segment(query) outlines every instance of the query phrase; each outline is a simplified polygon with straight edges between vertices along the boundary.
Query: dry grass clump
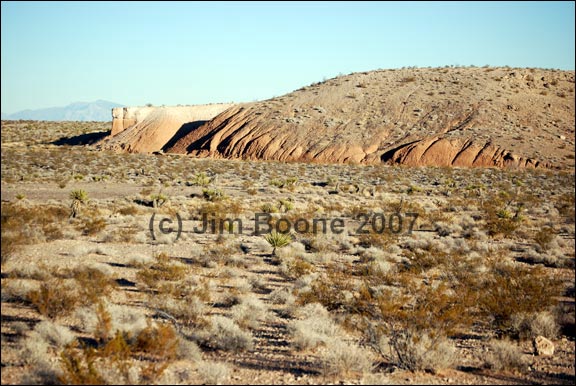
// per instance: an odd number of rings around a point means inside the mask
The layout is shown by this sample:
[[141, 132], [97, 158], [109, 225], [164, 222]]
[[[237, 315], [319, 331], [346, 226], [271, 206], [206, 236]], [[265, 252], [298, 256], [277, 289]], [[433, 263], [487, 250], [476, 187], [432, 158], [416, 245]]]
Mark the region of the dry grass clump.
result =
[[514, 343], [508, 340], [492, 340], [489, 345], [491, 350], [486, 358], [486, 366], [491, 369], [498, 371], [505, 370], [523, 370], [526, 368], [527, 364], [522, 355], [523, 355], [521, 349]]
[[300, 350], [312, 349], [322, 344], [326, 344], [332, 338], [341, 335], [342, 331], [332, 318], [327, 310], [320, 303], [310, 303], [299, 309], [295, 312], [295, 316], [303, 318], [302, 319], [290, 321], [288, 325], [288, 330], [292, 338], [292, 344], [295, 349]]
[[78, 308], [75, 313], [76, 316], [80, 322], [80, 325], [83, 331], [90, 334], [97, 340], [102, 342], [107, 340], [119, 333], [131, 337], [137, 336], [141, 331], [147, 327], [146, 319], [143, 313], [138, 309], [131, 307], [116, 304], [105, 301], [101, 301], [97, 303]]
[[268, 310], [266, 304], [252, 294], [247, 294], [240, 297], [240, 303], [233, 306], [230, 310], [230, 314], [232, 318], [240, 327], [245, 328], [255, 329], [259, 327], [260, 323], [266, 319], [268, 315]]
[[39, 289], [30, 291], [27, 300], [33, 305], [40, 314], [50, 319], [67, 315], [74, 311], [76, 307], [82, 304], [85, 299], [82, 298], [80, 289], [78, 285], [72, 281], [58, 278], [53, 278], [41, 283]]
[[388, 335], [382, 335], [376, 345], [377, 351], [389, 362], [400, 368], [412, 371], [427, 371], [435, 373], [439, 370], [450, 368], [456, 363], [456, 353], [454, 345], [442, 335], [436, 335], [433, 331], [425, 332], [417, 332], [412, 329], [403, 329], [394, 331]]
[[210, 318], [210, 326], [200, 334], [199, 339], [205, 345], [214, 349], [229, 351], [238, 351], [251, 350], [254, 344], [252, 335], [250, 332], [242, 330], [240, 326], [232, 319], [219, 315], [215, 315]]
[[153, 289], [157, 288], [162, 282], [169, 281], [177, 281], [182, 280], [189, 271], [188, 267], [178, 262], [174, 261], [165, 253], [160, 253], [156, 258], [156, 262], [150, 266], [144, 267], [138, 271], [137, 278], [143, 282], [148, 288]]
[[521, 339], [532, 339], [540, 335], [550, 339], [556, 339], [560, 331], [560, 327], [553, 313], [549, 311], [541, 311], [543, 312], [520, 313], [512, 315], [510, 323], [513, 334], [518, 336]]
[[361, 348], [357, 344], [348, 342], [338, 339], [329, 339], [326, 344], [326, 348], [322, 353], [320, 357], [322, 362], [323, 369], [322, 370], [323, 374], [328, 376], [351, 377], [360, 377], [371, 372], [373, 365], [373, 356], [369, 350]]
[[230, 376], [230, 367], [226, 363], [214, 361], [204, 361], [198, 365], [198, 372], [201, 378], [206, 384], [213, 385], [217, 385], [222, 384], [228, 380]]

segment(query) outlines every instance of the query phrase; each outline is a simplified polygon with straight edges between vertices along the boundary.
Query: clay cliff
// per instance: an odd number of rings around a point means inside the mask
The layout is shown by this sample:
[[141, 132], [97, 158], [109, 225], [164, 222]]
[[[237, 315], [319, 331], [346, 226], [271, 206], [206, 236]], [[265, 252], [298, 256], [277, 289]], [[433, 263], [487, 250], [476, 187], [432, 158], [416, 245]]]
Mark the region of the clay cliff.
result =
[[239, 105], [225, 112], [178, 141], [169, 151], [197, 156], [295, 161], [376, 163], [383, 162], [410, 165], [523, 167], [572, 167], [574, 163], [574, 71], [502, 68], [434, 68], [387, 70], [351, 74], [308, 86], [283, 96], [260, 102]]
[[113, 118], [111, 135], [100, 142], [96, 146], [103, 149], [141, 153], [155, 152], [161, 150], [166, 146], [170, 146], [180, 138], [233, 105], [234, 104], [210, 104], [206, 105], [197, 105], [168, 107], [164, 106], [160, 107], [147, 106], [143, 107], [125, 107], [112, 109]]

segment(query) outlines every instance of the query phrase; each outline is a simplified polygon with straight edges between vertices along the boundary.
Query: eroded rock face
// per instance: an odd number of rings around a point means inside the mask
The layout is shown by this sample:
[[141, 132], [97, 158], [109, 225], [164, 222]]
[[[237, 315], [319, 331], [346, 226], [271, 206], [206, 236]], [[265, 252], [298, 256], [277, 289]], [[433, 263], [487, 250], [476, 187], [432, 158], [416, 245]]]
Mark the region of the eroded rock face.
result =
[[217, 115], [234, 104], [210, 104], [208, 105], [178, 106], [172, 107], [134, 107], [114, 108], [112, 112], [113, 118], [111, 135], [96, 145], [103, 149], [143, 153], [160, 151], [167, 145], [171, 145], [170, 141], [174, 142], [179, 138]]
[[214, 157], [336, 163], [395, 163], [416, 166], [432, 165], [443, 166], [522, 168], [529, 167], [572, 167], [574, 163], [574, 71], [497, 68], [437, 68], [375, 71], [339, 77], [300, 89], [284, 96], [260, 102], [239, 105], [224, 112], [176, 142], [166, 151], [202, 157]]
[[119, 133], [130, 127], [143, 120], [152, 112], [158, 108], [154, 107], [120, 107], [112, 109], [112, 118], [113, 116], [111, 136], [114, 136]]

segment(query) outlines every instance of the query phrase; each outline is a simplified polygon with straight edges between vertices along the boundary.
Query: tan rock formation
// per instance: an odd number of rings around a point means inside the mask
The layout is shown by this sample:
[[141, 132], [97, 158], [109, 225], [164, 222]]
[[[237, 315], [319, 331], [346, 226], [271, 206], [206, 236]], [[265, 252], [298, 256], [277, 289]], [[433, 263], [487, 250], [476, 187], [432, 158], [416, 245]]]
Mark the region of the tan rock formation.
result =
[[104, 149], [142, 153], [159, 151], [171, 141], [187, 133], [233, 105], [234, 104], [210, 104], [201, 105], [166, 107], [133, 107], [115, 108], [112, 112], [113, 118], [111, 135], [96, 145]]

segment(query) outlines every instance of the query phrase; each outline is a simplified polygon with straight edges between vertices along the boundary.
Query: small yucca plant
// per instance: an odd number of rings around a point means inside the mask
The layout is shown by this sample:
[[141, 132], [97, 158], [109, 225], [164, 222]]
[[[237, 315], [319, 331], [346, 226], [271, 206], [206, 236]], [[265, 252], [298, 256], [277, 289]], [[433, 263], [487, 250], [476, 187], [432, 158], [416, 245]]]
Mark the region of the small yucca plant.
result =
[[70, 197], [72, 200], [70, 217], [75, 218], [80, 212], [80, 206], [86, 204], [88, 200], [88, 196], [87, 192], [81, 189], [77, 189], [72, 191], [71, 190]]
[[70, 197], [72, 200], [76, 200], [82, 203], [86, 203], [88, 200], [88, 195], [86, 191], [81, 189], [77, 189], [72, 191], [71, 190]]
[[292, 238], [290, 234], [279, 233], [273, 230], [272, 232], [264, 236], [265, 240], [273, 247], [272, 255], [276, 257], [276, 249], [284, 247], [290, 244]]

